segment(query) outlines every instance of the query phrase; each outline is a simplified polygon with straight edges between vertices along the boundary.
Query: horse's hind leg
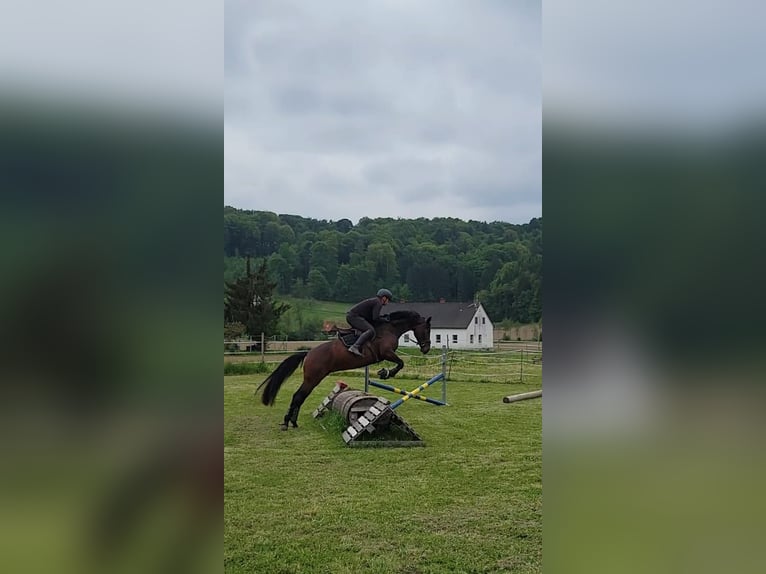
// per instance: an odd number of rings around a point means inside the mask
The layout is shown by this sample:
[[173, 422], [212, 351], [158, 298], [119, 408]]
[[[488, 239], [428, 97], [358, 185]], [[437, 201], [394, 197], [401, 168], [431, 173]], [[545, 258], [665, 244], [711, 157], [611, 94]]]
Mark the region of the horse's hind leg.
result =
[[310, 393], [310, 390], [306, 391], [305, 384], [300, 386], [296, 392], [293, 395], [290, 406], [280, 427], [283, 430], [288, 430], [288, 423], [291, 423], [294, 428], [298, 428], [297, 420], [300, 409], [305, 400]]

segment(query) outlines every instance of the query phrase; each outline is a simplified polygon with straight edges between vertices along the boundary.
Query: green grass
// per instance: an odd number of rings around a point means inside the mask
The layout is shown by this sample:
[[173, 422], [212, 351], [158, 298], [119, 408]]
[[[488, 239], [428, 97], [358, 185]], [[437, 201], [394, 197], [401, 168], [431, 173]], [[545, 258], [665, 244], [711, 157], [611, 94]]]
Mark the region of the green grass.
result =
[[[282, 432], [278, 427], [300, 379], [300, 370], [285, 383], [273, 408], [263, 406], [253, 394], [264, 375], [231, 376], [224, 379], [225, 543], [225, 568], [226, 572], [301, 573], [439, 573], [540, 572], [542, 559], [542, 407], [539, 399], [512, 404], [501, 403], [504, 395], [536, 389], [540, 384], [481, 384], [460, 381], [461, 369], [455, 366], [448, 387], [449, 407], [439, 407], [412, 400], [397, 410], [425, 440], [426, 448], [394, 449], [356, 449], [345, 447], [332, 417], [315, 420], [310, 415], [340, 377], [356, 388], [364, 387], [361, 377], [332, 374], [306, 400], [299, 419], [300, 428]], [[413, 389], [418, 384], [396, 377], [392, 385]], [[441, 390], [437, 383], [430, 395], [439, 399]], [[381, 395], [393, 400], [399, 396], [379, 389]], [[471, 363], [467, 373], [481, 367]], [[405, 357], [406, 372], [412, 357]]]
[[262, 362], [224, 362], [224, 375], [235, 375], [256, 374], [267, 373], [271, 372], [272, 368], [268, 363]]
[[346, 313], [354, 304], [354, 302], [346, 303], [342, 302], [322, 301], [281, 296], [276, 296], [278, 301], [287, 303], [291, 305], [291, 310], [298, 311], [307, 319], [311, 321], [329, 321], [339, 323], [345, 323], [345, 317]]

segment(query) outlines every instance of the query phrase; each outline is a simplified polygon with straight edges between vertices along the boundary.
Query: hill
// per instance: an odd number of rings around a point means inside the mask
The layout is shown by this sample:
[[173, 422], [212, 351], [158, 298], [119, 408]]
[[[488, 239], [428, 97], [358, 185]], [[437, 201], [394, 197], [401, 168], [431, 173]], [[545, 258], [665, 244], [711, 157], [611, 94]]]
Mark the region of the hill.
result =
[[[351, 303], [370, 296], [381, 286], [389, 287], [398, 297], [416, 301], [473, 300], [477, 295], [496, 322], [507, 320], [519, 323], [539, 323], [542, 313], [541, 293], [542, 271], [542, 218], [536, 218], [525, 224], [467, 221], [451, 218], [418, 219], [364, 218], [356, 225], [345, 218], [336, 222], [261, 211], [250, 211], [224, 207], [224, 281], [230, 281], [244, 275], [246, 254], [252, 256], [257, 264], [264, 260], [281, 297]], [[306, 318], [313, 316], [315, 309], [302, 310]]]

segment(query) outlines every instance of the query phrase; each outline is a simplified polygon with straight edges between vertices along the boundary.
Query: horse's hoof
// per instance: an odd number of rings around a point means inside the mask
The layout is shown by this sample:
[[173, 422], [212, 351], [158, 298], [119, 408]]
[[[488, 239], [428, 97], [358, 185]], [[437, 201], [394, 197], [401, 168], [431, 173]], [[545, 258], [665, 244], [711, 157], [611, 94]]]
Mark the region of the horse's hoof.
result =
[[285, 423], [284, 423], [280, 425], [280, 430], [285, 431], [289, 430], [288, 429], [288, 425]]
[[291, 423], [293, 427], [294, 428], [298, 428], [298, 425], [296, 421], [291, 421]]
[[389, 377], [389, 373], [388, 369], [384, 368], [380, 369], [377, 373], [380, 378], [384, 380], [388, 378]]

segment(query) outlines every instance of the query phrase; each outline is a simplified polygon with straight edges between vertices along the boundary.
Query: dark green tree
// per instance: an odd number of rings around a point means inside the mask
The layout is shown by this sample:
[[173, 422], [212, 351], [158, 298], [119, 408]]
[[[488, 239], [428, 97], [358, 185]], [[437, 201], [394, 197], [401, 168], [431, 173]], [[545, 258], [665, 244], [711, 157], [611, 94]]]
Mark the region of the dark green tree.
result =
[[248, 335], [255, 338], [264, 332], [267, 337], [276, 332], [279, 319], [290, 307], [286, 304], [273, 301], [273, 292], [276, 284], [270, 280], [265, 260], [255, 273], [251, 272], [249, 257], [246, 264], [246, 274], [239, 279], [226, 283], [224, 305], [224, 323], [240, 323], [244, 325]]
[[268, 259], [268, 268], [277, 288], [277, 291], [281, 294], [288, 294], [292, 283], [292, 273], [293, 269], [281, 254], [277, 253], [273, 253]]
[[312, 271], [320, 271], [328, 283], [335, 283], [338, 267], [338, 251], [336, 246], [330, 241], [317, 241], [310, 247], [310, 267], [306, 279], [311, 282], [311, 275]]
[[320, 269], [312, 269], [309, 273], [308, 278], [308, 282], [307, 284], [312, 298], [319, 300], [326, 300], [330, 298], [331, 288], [329, 283]]
[[390, 243], [376, 242], [378, 243], [372, 243], [368, 246], [366, 256], [374, 271], [374, 277], [378, 284], [385, 285], [391, 285], [399, 280], [399, 272], [395, 253]]
[[300, 298], [312, 296], [350, 303], [369, 296], [382, 286], [392, 289], [397, 296], [412, 301], [438, 301], [442, 296], [449, 301], [471, 301], [478, 292], [493, 321], [538, 322], [542, 314], [542, 218], [535, 218], [525, 224], [498, 222], [463, 221], [453, 218], [416, 219], [362, 218], [356, 226], [346, 219], [335, 222], [261, 211], [241, 210], [224, 206], [224, 284], [245, 276], [245, 254], [252, 254], [254, 269], [265, 259], [272, 279], [277, 285], [276, 293]]

